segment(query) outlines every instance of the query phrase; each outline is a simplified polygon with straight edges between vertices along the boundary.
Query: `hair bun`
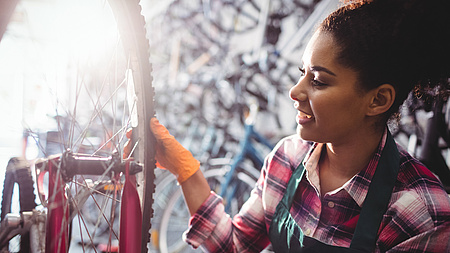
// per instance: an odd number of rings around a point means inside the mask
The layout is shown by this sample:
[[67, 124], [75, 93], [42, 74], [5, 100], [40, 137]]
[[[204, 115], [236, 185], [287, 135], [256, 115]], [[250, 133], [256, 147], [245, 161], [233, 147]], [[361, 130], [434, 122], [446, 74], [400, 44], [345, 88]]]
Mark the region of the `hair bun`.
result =
[[414, 87], [418, 85], [430, 89], [437, 87], [447, 89], [450, 72], [450, 16], [448, 12], [450, 8], [450, 0], [354, 0], [345, 2], [346, 4], [328, 16], [322, 23], [319, 29], [332, 34], [340, 50], [338, 60], [345, 66], [353, 69], [359, 73], [360, 82], [367, 91], [385, 83], [392, 84], [396, 90], [396, 99], [392, 111], [400, 105]]

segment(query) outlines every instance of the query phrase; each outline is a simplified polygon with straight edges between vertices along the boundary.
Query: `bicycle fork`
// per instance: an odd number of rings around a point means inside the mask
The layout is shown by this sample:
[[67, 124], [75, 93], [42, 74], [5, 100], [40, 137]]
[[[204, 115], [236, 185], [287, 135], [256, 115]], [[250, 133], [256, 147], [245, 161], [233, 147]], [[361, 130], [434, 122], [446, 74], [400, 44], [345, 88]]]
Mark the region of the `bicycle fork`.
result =
[[[62, 155], [36, 163], [37, 170], [48, 171], [49, 181], [47, 211], [48, 209], [46, 232], [46, 253], [68, 252], [70, 233], [70, 222], [74, 215], [70, 207], [69, 199], [66, 193], [66, 182], [70, 181], [74, 175], [102, 175], [114, 173], [115, 174], [126, 173], [126, 177], [123, 192], [121, 204], [120, 233], [120, 252], [138, 252], [140, 247], [142, 219], [142, 215], [139, 198], [136, 188], [135, 174], [142, 170], [142, 165], [132, 161], [122, 162], [116, 157], [93, 157], [67, 152]], [[87, 199], [77, 200], [80, 205]], [[79, 194], [87, 198], [90, 194]], [[38, 179], [44, 174], [39, 173]], [[38, 191], [42, 194], [38, 185]]]
[[129, 162], [127, 162], [126, 167], [126, 177], [123, 191], [121, 207], [120, 226], [120, 243], [119, 252], [139, 252], [141, 248], [141, 240], [142, 218], [142, 214], [139, 197], [136, 188], [136, 180], [135, 176], [129, 174]]
[[62, 179], [60, 172], [54, 162], [48, 162], [49, 180], [49, 198], [50, 196], [49, 203], [51, 203], [48, 207], [48, 220], [46, 230], [46, 248], [45, 252], [47, 253], [68, 252], [69, 228], [69, 212], [68, 199], [65, 190], [65, 184]]

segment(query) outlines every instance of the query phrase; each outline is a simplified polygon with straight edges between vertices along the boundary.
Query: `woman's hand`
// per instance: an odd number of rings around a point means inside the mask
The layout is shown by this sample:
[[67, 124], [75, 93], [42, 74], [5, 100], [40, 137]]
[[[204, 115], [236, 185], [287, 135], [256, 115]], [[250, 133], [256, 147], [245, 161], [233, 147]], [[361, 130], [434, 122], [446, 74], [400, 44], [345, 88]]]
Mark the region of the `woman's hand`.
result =
[[[156, 156], [157, 166], [168, 170], [177, 177], [178, 182], [181, 183], [185, 181], [199, 170], [201, 164], [192, 155], [191, 153], [182, 146], [156, 118], [152, 118], [150, 121], [150, 128], [156, 139]], [[123, 157], [127, 158], [131, 151], [132, 147], [130, 140], [125, 145]], [[130, 139], [132, 131], [128, 130], [126, 136]]]

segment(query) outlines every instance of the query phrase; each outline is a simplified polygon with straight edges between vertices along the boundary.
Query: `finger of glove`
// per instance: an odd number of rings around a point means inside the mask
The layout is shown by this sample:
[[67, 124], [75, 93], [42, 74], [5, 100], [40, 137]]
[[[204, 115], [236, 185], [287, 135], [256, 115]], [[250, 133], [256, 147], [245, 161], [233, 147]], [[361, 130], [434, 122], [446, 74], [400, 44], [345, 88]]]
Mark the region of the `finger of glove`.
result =
[[158, 142], [156, 148], [156, 159], [162, 166], [170, 171], [175, 174], [179, 174], [179, 169], [185, 167], [190, 167], [189, 163], [192, 156], [190, 152], [183, 148], [178, 142], [174, 142], [170, 141], [171, 142]]
[[155, 163], [156, 167], [157, 167], [161, 169], [167, 170], [167, 168], [166, 168], [159, 163], [159, 161], [156, 161], [156, 165]]
[[171, 166], [175, 168], [180, 167], [192, 167], [190, 163], [196, 164], [196, 159], [192, 156], [191, 152], [184, 148], [179, 142], [174, 139], [166, 139], [157, 144], [161, 155], [164, 155], [166, 160], [170, 162]]
[[131, 140], [128, 140], [125, 144], [123, 150], [123, 159], [127, 159], [129, 157], [132, 147]]
[[156, 118], [151, 118], [150, 126], [157, 140], [157, 152], [158, 158], [162, 165], [166, 167], [170, 167], [175, 169], [180, 166], [186, 166], [187, 161], [193, 159], [192, 154], [179, 143], [169, 132], [164, 126], [160, 124]]
[[151, 118], [150, 123], [150, 127], [156, 139], [162, 140], [165, 139], [170, 138], [174, 138], [169, 132], [166, 127], [159, 123], [158, 119], [154, 118]]
[[127, 129], [126, 133], [126, 137], [129, 139], [131, 139], [132, 135], [132, 128], [128, 128], [130, 129]]
[[150, 127], [154, 135], [157, 140], [157, 159], [161, 165], [162, 165], [170, 171], [177, 176], [177, 178], [180, 183], [184, 181], [195, 173], [200, 167], [200, 163], [193, 157], [191, 153], [180, 144], [169, 132], [156, 118], [152, 118], [150, 122]]
[[159, 163], [170, 171], [174, 174], [183, 177], [190, 176], [200, 167], [200, 163], [192, 156], [191, 152], [186, 149], [179, 143], [174, 139], [172, 140], [166, 140], [157, 143], [156, 152], [156, 158]]
[[157, 162], [157, 164], [156, 165], [161, 168], [167, 169], [168, 170], [173, 174], [177, 174], [173, 167], [174, 167], [170, 160], [168, 160], [166, 154], [162, 148], [158, 145], [157, 144], [155, 157]]
[[187, 150], [183, 148], [177, 152], [176, 156], [171, 156], [167, 155], [165, 156], [167, 164], [166, 168], [168, 168], [171, 172], [177, 176], [177, 180], [181, 183], [183, 182], [193, 175], [200, 167], [200, 162], [193, 157], [191, 153]]

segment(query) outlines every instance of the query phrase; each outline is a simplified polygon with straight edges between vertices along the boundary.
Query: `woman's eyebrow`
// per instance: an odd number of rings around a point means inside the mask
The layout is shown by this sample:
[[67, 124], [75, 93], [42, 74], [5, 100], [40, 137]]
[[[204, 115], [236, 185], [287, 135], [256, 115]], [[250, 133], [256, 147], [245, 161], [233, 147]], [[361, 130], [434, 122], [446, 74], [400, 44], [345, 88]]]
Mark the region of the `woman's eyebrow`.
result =
[[310, 69], [313, 72], [318, 72], [320, 71], [325, 72], [333, 76], [335, 76], [337, 75], [328, 69], [324, 67], [318, 66], [311, 66]]

